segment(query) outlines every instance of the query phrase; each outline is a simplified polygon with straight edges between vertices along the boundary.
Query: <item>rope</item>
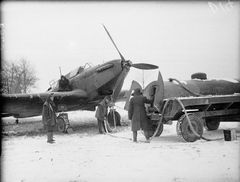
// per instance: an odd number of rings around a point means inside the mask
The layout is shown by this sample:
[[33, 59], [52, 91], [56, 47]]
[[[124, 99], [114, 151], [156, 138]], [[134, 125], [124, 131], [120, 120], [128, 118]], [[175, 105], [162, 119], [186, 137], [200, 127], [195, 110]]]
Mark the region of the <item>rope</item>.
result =
[[105, 129], [106, 133], [104, 134], [108, 134], [107, 135], [115, 138], [119, 138], [129, 140], [133, 140], [130, 138], [119, 136], [114, 135], [110, 133], [109, 132], [107, 128], [108, 123], [105, 119], [104, 121]]
[[[194, 129], [192, 125], [192, 123], [191, 123], [186, 110], [182, 102], [177, 98], [175, 98], [182, 108], [184, 112], [186, 117], [191, 130], [197, 137], [203, 139], [207, 141], [210, 141], [219, 140], [223, 138], [215, 139], [209, 139], [199, 135]], [[178, 80], [174, 78], [169, 78], [169, 80], [170, 82], [175, 81], [184, 89], [194, 96], [204, 96], [201, 94], [199, 94], [192, 91], [185, 86]]]
[[[111, 110], [110, 113], [112, 110], [114, 122], [114, 128], [112, 129], [109, 124], [107, 120], [106, 122], [105, 120], [103, 121], [107, 124], [105, 124], [105, 128], [106, 132], [109, 132], [110, 131], [110, 132], [115, 131], [116, 131], [116, 125], [115, 112], [115, 108], [114, 110], [112, 106], [110, 110]], [[109, 128], [111, 129], [108, 131], [108, 127]]]
[[189, 89], [185, 86], [178, 80], [174, 78], [169, 78], [169, 80], [170, 82], [175, 81], [184, 89], [194, 96], [202, 96], [202, 95], [194, 92]]
[[211, 139], [206, 138], [202, 136], [201, 136], [197, 133], [192, 125], [192, 124], [188, 116], [188, 114], [182, 102], [177, 98], [174, 99], [177, 100], [180, 105], [182, 108], [184, 112], [186, 117], [191, 130], [195, 136], [196, 136], [200, 139], [203, 139], [207, 141], [214, 141]]
[[168, 99], [164, 105], [164, 107], [161, 114], [161, 117], [156, 130], [155, 131], [153, 135], [150, 139], [150, 141], [155, 137], [159, 130], [160, 126], [162, 122], [165, 111], [166, 108], [170, 100], [176, 100], [179, 104], [183, 110], [186, 117], [191, 130], [195, 136], [196, 135], [199, 139], [202, 139], [208, 141], [212, 141], [221, 140], [222, 138], [215, 139], [211, 139], [201, 136], [197, 133], [192, 125], [192, 124], [188, 116], [188, 114], [183, 104], [179, 98], [174, 98], [172, 99]]
[[[105, 118], [104, 121], [104, 125], [107, 136], [108, 135], [115, 138], [119, 138], [129, 140], [133, 140], [130, 138], [119, 136], [114, 135], [109, 132], [116, 131], [116, 120], [115, 115], [115, 111], [113, 108], [113, 112], [114, 124], [114, 130], [111, 129], [109, 124], [107, 120]], [[112, 131], [108, 131], [108, 126], [111, 130]]]
[[116, 131], [116, 124], [115, 111], [116, 110], [112, 109], [114, 122], [114, 128]]
[[165, 103], [162, 111], [160, 120], [156, 129], [152, 137], [149, 138], [149, 141], [151, 141], [157, 134], [160, 128], [161, 123], [162, 125], [163, 118], [165, 111], [166, 108], [170, 100], [167, 100], [166, 103]]
[[[170, 99], [167, 99], [164, 105], [163, 109], [161, 113], [161, 117], [156, 129], [152, 137], [149, 138], [149, 141], [151, 141], [157, 134], [160, 128], [161, 124], [163, 124], [163, 120], [165, 112], [166, 109], [170, 100], [176, 100], [179, 104], [183, 110], [189, 125], [191, 130], [195, 136], [196, 136], [200, 139], [202, 139], [208, 141], [214, 141], [224, 139], [222, 138], [214, 139], [210, 139], [203, 136], [201, 136], [197, 133], [192, 125], [192, 124], [188, 116], [188, 114], [181, 100], [178, 99], [180, 98], [174, 98]], [[108, 135], [115, 138], [120, 138], [129, 140], [133, 140], [131, 138], [123, 137], [114, 135], [109, 133], [108, 128], [108, 127], [110, 128], [109, 124], [105, 119], [104, 121], [104, 125], [107, 136]], [[200, 96], [200, 94], [197, 94], [191, 91], [182, 85], [178, 80], [174, 79], [172, 79], [178, 81], [182, 87], [183, 87], [188, 91], [196, 96]], [[114, 126], [114, 130], [112, 131], [116, 131], [116, 122], [115, 113], [113, 109]], [[121, 109], [122, 109], [121, 107], [117, 106], [115, 106]]]

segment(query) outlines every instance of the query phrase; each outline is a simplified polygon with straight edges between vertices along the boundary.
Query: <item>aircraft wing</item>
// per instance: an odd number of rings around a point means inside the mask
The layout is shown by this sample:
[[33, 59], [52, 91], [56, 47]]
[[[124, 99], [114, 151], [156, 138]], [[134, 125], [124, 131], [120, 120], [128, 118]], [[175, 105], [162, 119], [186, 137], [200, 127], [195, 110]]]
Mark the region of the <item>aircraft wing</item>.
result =
[[42, 107], [46, 99], [49, 95], [50, 93], [54, 93], [54, 103], [57, 105], [59, 113], [61, 111], [67, 111], [84, 103], [88, 98], [87, 94], [85, 91], [81, 90], [73, 90], [75, 91], [57, 92], [46, 92], [42, 93], [26, 94], [4, 94], [2, 95], [3, 105], [3, 112], [1, 113], [2, 117], [7, 116], [13, 116], [17, 118], [19, 118], [35, 116], [41, 115], [42, 111]]

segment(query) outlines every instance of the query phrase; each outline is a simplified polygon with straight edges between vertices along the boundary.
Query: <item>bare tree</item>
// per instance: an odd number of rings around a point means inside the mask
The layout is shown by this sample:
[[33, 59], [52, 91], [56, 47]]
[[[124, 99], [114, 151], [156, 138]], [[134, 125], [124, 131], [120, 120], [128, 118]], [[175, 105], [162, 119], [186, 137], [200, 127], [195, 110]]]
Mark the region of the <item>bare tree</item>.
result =
[[12, 88], [13, 82], [15, 75], [14, 77], [14, 72], [13, 72], [15, 65], [13, 64], [11, 64], [7, 62], [3, 61], [2, 63], [1, 78], [1, 82], [2, 86], [1, 91], [4, 93], [12, 93]]
[[5, 93], [26, 93], [30, 92], [31, 88], [35, 87], [36, 82], [38, 79], [35, 74], [33, 67], [24, 59], [22, 59], [16, 63], [13, 63], [3, 62], [2, 67], [2, 72], [1, 76], [2, 84], [2, 92]]

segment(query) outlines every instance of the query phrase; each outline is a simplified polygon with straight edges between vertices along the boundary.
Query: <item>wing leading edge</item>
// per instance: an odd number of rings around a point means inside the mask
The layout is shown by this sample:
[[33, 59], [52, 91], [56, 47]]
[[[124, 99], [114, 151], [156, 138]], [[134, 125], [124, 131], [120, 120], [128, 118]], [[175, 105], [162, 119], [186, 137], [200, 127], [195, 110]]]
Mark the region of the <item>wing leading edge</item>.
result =
[[82, 90], [73, 90], [75, 91], [61, 92], [50, 92], [31, 94], [3, 94], [2, 96], [3, 106], [2, 117], [7, 116], [13, 116], [17, 118], [20, 118], [36, 116], [41, 115], [42, 111], [42, 108], [43, 104], [50, 93], [54, 93], [54, 102], [57, 106], [58, 108], [58, 112], [71, 110], [73, 107], [75, 110], [79, 107], [81, 107], [81, 104], [84, 104], [88, 98], [88, 96], [86, 92]]

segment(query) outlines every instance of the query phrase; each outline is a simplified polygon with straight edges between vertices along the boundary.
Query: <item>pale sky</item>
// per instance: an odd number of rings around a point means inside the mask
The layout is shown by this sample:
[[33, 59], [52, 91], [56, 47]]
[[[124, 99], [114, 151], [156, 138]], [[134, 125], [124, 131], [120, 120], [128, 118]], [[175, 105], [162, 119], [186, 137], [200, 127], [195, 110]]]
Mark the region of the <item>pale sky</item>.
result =
[[[27, 59], [35, 69], [38, 78], [37, 87], [33, 92], [41, 92], [47, 89], [51, 80], [59, 78], [59, 68], [60, 66], [64, 75], [73, 69], [86, 63], [96, 65], [114, 59], [120, 58], [108, 37], [101, 24], [105, 24], [124, 57], [135, 63], [145, 62], [158, 65], [165, 81], [171, 77], [181, 79], [190, 79], [190, 75], [195, 72], [206, 72], [209, 78], [239, 78], [240, 72], [239, 37], [240, 29], [240, 3], [236, 1], [227, 1], [219, 2], [215, 1], [197, 2], [164, 2], [155, 2], [3, 2], [1, 7], [2, 15], [3, 39], [3, 60], [14, 61], [23, 58]], [[132, 67], [125, 81], [124, 88], [129, 88], [132, 80], [142, 82], [142, 71]], [[144, 72], [145, 84], [156, 79], [158, 70]]]

